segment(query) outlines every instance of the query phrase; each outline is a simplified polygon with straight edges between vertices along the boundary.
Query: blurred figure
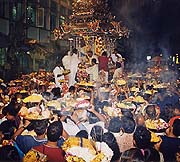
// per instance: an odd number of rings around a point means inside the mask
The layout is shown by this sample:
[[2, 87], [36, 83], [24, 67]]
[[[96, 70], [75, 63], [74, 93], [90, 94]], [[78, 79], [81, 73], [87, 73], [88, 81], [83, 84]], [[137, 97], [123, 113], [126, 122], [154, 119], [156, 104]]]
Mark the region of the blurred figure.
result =
[[138, 126], [135, 131], [133, 136], [134, 142], [134, 144], [137, 148], [142, 149], [146, 149], [150, 147], [151, 134], [149, 130], [148, 131], [145, 127], [141, 126]]
[[140, 149], [136, 148], [132, 148], [128, 150], [126, 150], [126, 151], [122, 153], [120, 160], [120, 162], [145, 162], [143, 154]]
[[165, 162], [170, 161], [175, 161], [176, 157], [177, 156], [175, 156], [178, 151], [180, 151], [180, 138], [178, 138], [180, 135], [180, 119], [175, 119], [172, 125], [168, 128], [166, 132], [168, 134], [164, 136], [161, 136], [162, 140], [162, 144], [161, 142], [159, 150], [161, 151], [164, 157], [164, 160]]
[[17, 150], [14, 146], [8, 145], [0, 147], [0, 162], [20, 162], [20, 159], [19, 154]]
[[86, 71], [90, 76], [90, 81], [96, 81], [98, 78], [98, 66], [97, 62], [95, 58], [94, 57], [91, 61], [91, 63], [92, 63], [90, 67], [86, 69]]
[[61, 86], [59, 81], [62, 80], [64, 80], [64, 76], [63, 73], [64, 69], [62, 63], [56, 63], [56, 66], [53, 71], [54, 76], [55, 80], [56, 87], [60, 87]]
[[101, 56], [98, 57], [99, 67], [99, 71], [104, 71], [105, 73], [105, 81], [107, 84], [108, 80], [108, 65], [109, 59], [107, 55], [107, 53], [108, 52], [104, 51]]
[[111, 160], [111, 162], [119, 162], [120, 156], [120, 152], [119, 147], [117, 143], [116, 139], [112, 133], [108, 132], [106, 133], [104, 133], [103, 136], [102, 141], [106, 143], [112, 150], [113, 152], [113, 156]]
[[78, 65], [80, 62], [79, 58], [78, 57], [78, 50], [74, 48], [72, 51], [72, 55], [70, 59], [70, 67], [69, 82], [69, 87], [75, 84], [76, 83], [75, 79], [78, 67]]

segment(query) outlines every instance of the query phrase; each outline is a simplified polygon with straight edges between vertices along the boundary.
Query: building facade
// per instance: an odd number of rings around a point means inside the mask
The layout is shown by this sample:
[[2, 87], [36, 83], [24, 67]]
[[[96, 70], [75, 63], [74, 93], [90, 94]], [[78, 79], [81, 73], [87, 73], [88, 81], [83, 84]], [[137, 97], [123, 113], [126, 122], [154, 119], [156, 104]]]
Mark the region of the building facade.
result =
[[[52, 66], [55, 61], [54, 59], [58, 59], [68, 48], [68, 44], [69, 42], [61, 40], [55, 40], [52, 31], [60, 25], [66, 21], [67, 21], [72, 12], [72, 0], [8, 0], [1, 0], [0, 3], [0, 67], [0, 75], [5, 77], [6, 73], [12, 70], [15, 65], [18, 72], [27, 73], [32, 71], [36, 71], [43, 66], [50, 69], [46, 69], [51, 71], [50, 66]], [[52, 59], [54, 62], [50, 63]]]

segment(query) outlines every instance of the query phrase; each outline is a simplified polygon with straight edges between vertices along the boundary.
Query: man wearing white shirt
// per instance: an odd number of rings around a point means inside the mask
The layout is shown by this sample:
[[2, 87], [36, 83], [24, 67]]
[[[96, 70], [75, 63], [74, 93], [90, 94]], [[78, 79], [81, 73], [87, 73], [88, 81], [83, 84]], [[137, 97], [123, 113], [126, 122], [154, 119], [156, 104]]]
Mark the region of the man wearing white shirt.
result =
[[78, 66], [78, 65], [80, 62], [79, 58], [78, 57], [78, 50], [74, 48], [72, 51], [72, 55], [70, 59], [70, 66], [69, 70], [70, 68], [69, 81], [69, 87], [75, 84], [76, 83], [75, 78], [77, 72]]
[[122, 55], [119, 53], [118, 52], [118, 51], [115, 47], [114, 52], [115, 53], [111, 54], [111, 56], [112, 60], [115, 65], [119, 64], [120, 63], [123, 71], [124, 67], [124, 63]]
[[94, 57], [92, 60], [92, 66], [90, 66], [90, 67], [86, 69], [86, 71], [90, 76], [90, 81], [96, 81], [98, 78], [98, 63], [97, 65], [96, 60]]
[[56, 87], [60, 87], [61, 86], [59, 80], [63, 80], [64, 79], [64, 75], [63, 74], [64, 69], [61, 65], [60, 67], [60, 63], [57, 63], [56, 66], [53, 71], [54, 76], [55, 80]]

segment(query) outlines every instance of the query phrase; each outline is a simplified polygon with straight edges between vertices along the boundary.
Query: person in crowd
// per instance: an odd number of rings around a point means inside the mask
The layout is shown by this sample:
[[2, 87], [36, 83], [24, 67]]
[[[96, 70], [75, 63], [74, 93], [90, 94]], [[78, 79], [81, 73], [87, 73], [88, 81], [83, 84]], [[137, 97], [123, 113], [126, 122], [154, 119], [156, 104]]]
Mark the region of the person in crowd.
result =
[[76, 135], [76, 137], [84, 138], [88, 139], [88, 132], [85, 130], [80, 130]]
[[141, 150], [137, 148], [131, 148], [131, 149], [124, 151], [121, 156], [120, 161], [121, 162], [145, 162], [144, 156]]
[[161, 162], [160, 155], [158, 151], [154, 148], [153, 147], [149, 147], [149, 148], [144, 150], [144, 157], [146, 162]]
[[145, 149], [150, 147], [151, 134], [149, 130], [147, 130], [147, 128], [142, 126], [138, 126], [137, 128], [136, 126], [136, 129], [133, 135], [134, 143], [135, 146], [140, 149]]
[[137, 127], [138, 126], [145, 126], [145, 119], [143, 115], [141, 114], [136, 114], [135, 119]]
[[91, 66], [86, 69], [86, 71], [89, 75], [90, 81], [97, 81], [98, 77], [98, 66], [97, 62], [95, 58], [94, 57], [91, 61]]
[[15, 149], [17, 148], [11, 145], [6, 145], [1, 147], [0, 148], [0, 162], [19, 162], [21, 161], [20, 158], [18, 151], [19, 150]]
[[62, 63], [57, 63], [55, 68], [53, 70], [54, 77], [55, 81], [56, 87], [60, 87], [61, 86], [59, 81], [62, 80], [64, 80], [64, 76], [63, 73], [64, 69]]
[[172, 126], [169, 127], [166, 132], [167, 134], [165, 136], [161, 136], [162, 140], [162, 143], [161, 141], [159, 151], [162, 152], [164, 159], [165, 162], [171, 161], [175, 161], [176, 159], [176, 153], [180, 151], [180, 138], [178, 138], [180, 135], [180, 119], [175, 119], [172, 125]]
[[113, 81], [116, 81], [122, 79], [123, 75], [123, 70], [121, 66], [121, 64], [117, 64], [116, 66], [116, 70], [114, 72], [113, 77]]
[[65, 69], [70, 69], [70, 63], [71, 55], [71, 51], [68, 51], [66, 55], [62, 58], [62, 63]]
[[91, 130], [90, 135], [93, 140], [97, 142], [98, 140], [98, 142], [102, 142], [103, 134], [104, 134], [104, 130], [101, 126], [97, 125], [93, 126]]
[[30, 123], [27, 119], [25, 123], [22, 127], [21, 127], [14, 133], [13, 138], [15, 141], [17, 145], [24, 154], [25, 154], [33, 147], [46, 143], [47, 141], [46, 137], [45, 137], [48, 124], [48, 121], [46, 120], [35, 121], [33, 124], [34, 131], [36, 134], [35, 136], [29, 135], [21, 135], [22, 132], [27, 128]]
[[0, 131], [8, 135], [10, 139], [17, 128], [18, 130], [18, 128], [20, 124], [20, 118], [18, 114], [18, 113], [20, 109], [18, 104], [13, 101], [11, 101], [8, 105], [3, 108], [2, 112], [3, 116], [7, 117], [5, 118], [7, 119], [3, 121], [0, 125]]
[[105, 82], [108, 82], [108, 65], [109, 59], [107, 55], [107, 53], [105, 50], [103, 53], [102, 51], [102, 55], [98, 57], [99, 67], [99, 72], [102, 71], [106, 72], [105, 73]]
[[112, 60], [116, 67], [117, 69], [117, 65], [118, 67], [120, 63], [123, 70], [124, 68], [124, 63], [122, 55], [119, 53], [117, 48], [115, 48], [113, 53], [111, 55]]
[[111, 160], [111, 162], [119, 162], [120, 156], [121, 155], [120, 152], [118, 144], [116, 140], [116, 139], [112, 133], [108, 132], [107, 132], [103, 134], [102, 141], [104, 142], [111, 148], [113, 152], [113, 156]]
[[172, 115], [173, 113], [172, 117], [169, 121], [169, 124], [171, 127], [175, 119], [180, 119], [180, 104], [178, 103], [173, 106], [172, 107]]
[[48, 140], [46, 144], [44, 144], [37, 146], [33, 147], [33, 149], [34, 149], [48, 156], [47, 157], [47, 158], [49, 162], [65, 162], [65, 156], [64, 158], [65, 154], [64, 151], [60, 148], [58, 146], [58, 139], [59, 139], [61, 135], [62, 137], [63, 130], [63, 126], [61, 122], [59, 121], [55, 121], [49, 125], [47, 131], [47, 138]]
[[136, 125], [134, 119], [126, 116], [122, 116], [121, 119], [123, 134], [120, 136], [119, 137], [117, 140], [118, 143], [120, 147], [120, 149], [122, 152], [131, 148], [133, 148], [133, 135], [135, 128]]
[[69, 80], [68, 85], [69, 83], [69, 87], [75, 84], [76, 83], [75, 79], [78, 67], [78, 65], [80, 62], [78, 55], [78, 51], [75, 47], [72, 51], [72, 55], [70, 59], [70, 69]]
[[92, 65], [92, 59], [96, 59], [96, 63], [98, 59], [98, 57], [92, 53], [94, 52], [90, 50], [88, 52], [87, 50], [86, 60], [86, 64], [91, 65]]
[[52, 89], [51, 92], [53, 95], [53, 99], [55, 100], [61, 98], [61, 88], [60, 87], [56, 87]]

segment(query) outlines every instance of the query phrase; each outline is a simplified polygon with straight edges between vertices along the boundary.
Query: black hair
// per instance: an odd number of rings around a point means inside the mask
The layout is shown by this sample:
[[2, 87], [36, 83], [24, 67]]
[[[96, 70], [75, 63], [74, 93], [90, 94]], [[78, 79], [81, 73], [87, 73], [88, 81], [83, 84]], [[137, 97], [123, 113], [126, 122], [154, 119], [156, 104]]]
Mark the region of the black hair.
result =
[[125, 133], [133, 133], [135, 129], [136, 124], [133, 118], [128, 117], [126, 116], [122, 116], [121, 120], [122, 124], [122, 126], [124, 130]]
[[42, 92], [42, 94], [43, 98], [47, 100], [48, 101], [52, 100], [52, 93], [50, 92]]
[[121, 156], [120, 161], [121, 162], [144, 162], [145, 161], [144, 158], [143, 154], [140, 149], [136, 148], [131, 148], [131, 149], [124, 151]]
[[155, 105], [148, 105], [145, 109], [146, 115], [147, 113], [148, 118], [153, 119], [157, 118], [156, 117], [156, 112]]
[[136, 146], [141, 149], [145, 149], [150, 147], [151, 134], [150, 131], [148, 131], [145, 127], [141, 126], [137, 126], [137, 127], [134, 133], [133, 137], [135, 141]]
[[48, 121], [46, 120], [38, 120], [40, 121], [36, 121], [34, 124], [34, 130], [37, 135], [43, 135], [46, 131], [48, 125]]
[[16, 109], [15, 107], [15, 103], [10, 102], [7, 106], [3, 108], [2, 113], [2, 114], [6, 116], [8, 114], [13, 116], [16, 117], [18, 113], [19, 109], [20, 108]]
[[152, 147], [147, 148], [149, 149], [144, 149], [144, 153], [145, 161], [148, 162], [160, 162], [160, 155], [158, 151], [154, 148]]
[[7, 120], [3, 121], [0, 125], [0, 130], [4, 136], [3, 139], [6, 140], [10, 140], [12, 137], [15, 131], [15, 122], [10, 120]]
[[178, 102], [176, 103], [172, 106], [173, 110], [178, 109], [180, 112], [180, 103]]
[[78, 52], [79, 51], [75, 48], [73, 48], [72, 50], [72, 54], [73, 53], [77, 54]]
[[110, 147], [113, 152], [113, 156], [111, 160], [111, 162], [112, 162], [116, 161], [120, 159], [120, 154], [121, 156], [120, 151], [120, 150], [117, 142], [115, 137], [114, 136], [111, 132], [106, 132], [108, 133], [104, 133], [102, 140], [104, 142]]
[[120, 68], [121, 67], [121, 63], [120, 62], [116, 62], [116, 68]]
[[80, 130], [76, 135], [76, 137], [84, 138], [88, 139], [88, 132], [85, 130]]
[[119, 133], [122, 128], [122, 121], [118, 118], [120, 117], [115, 117], [111, 119], [109, 123], [108, 131], [115, 133]]
[[102, 56], [107, 56], [107, 52], [105, 51], [103, 51], [102, 54]]
[[70, 86], [69, 88], [69, 92], [74, 92], [75, 90], [75, 86]]
[[173, 128], [173, 133], [176, 137], [180, 136], [180, 119], [175, 119], [172, 126]]
[[54, 96], [54, 98], [60, 98], [61, 96], [61, 91], [60, 87], [55, 87], [57, 88], [53, 88], [51, 91]]
[[47, 137], [49, 141], [54, 142], [58, 141], [58, 140], [62, 134], [63, 130], [63, 126], [61, 122], [62, 121], [56, 121], [52, 123], [51, 123], [48, 128], [47, 131]]
[[1, 157], [0, 155], [0, 161], [5, 162], [5, 161], [8, 162], [6, 161], [11, 162], [9, 161], [16, 162], [20, 162], [20, 158], [19, 154], [17, 150], [14, 146], [9, 145], [5, 145], [5, 146], [0, 147], [0, 153]]
[[122, 108], [121, 109], [122, 115], [130, 118], [133, 118], [133, 115], [130, 109]]
[[94, 125], [96, 126], [93, 126], [91, 130], [90, 135], [94, 141], [97, 141], [102, 142], [102, 138], [104, 131], [102, 127], [98, 125]]
[[94, 57], [91, 61], [92, 63], [97, 64], [97, 61]]

